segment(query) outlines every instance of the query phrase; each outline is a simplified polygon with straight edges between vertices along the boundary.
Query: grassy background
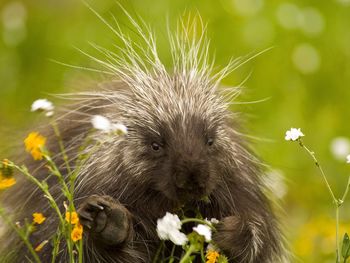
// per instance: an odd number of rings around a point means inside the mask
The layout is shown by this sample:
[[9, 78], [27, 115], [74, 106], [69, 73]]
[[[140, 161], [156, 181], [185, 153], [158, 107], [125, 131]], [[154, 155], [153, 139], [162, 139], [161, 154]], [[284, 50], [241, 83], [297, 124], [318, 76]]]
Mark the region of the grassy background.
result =
[[[250, 62], [225, 79], [225, 84], [237, 85], [250, 74], [242, 100], [247, 102], [269, 98], [262, 103], [240, 105], [238, 109], [248, 116], [247, 126], [250, 134], [264, 139], [255, 142], [257, 152], [274, 169], [274, 173], [286, 178], [285, 183], [279, 181], [276, 176], [274, 180], [283, 199], [282, 205], [286, 212], [284, 221], [287, 231], [287, 237], [296, 256], [295, 262], [333, 262], [334, 238], [334, 218], [329, 196], [312, 162], [297, 146], [284, 141], [284, 132], [291, 127], [301, 127], [306, 136], [305, 141], [317, 154], [337, 195], [341, 195], [350, 172], [350, 166], [341, 158], [336, 159], [330, 148], [332, 141], [339, 136], [350, 138], [350, 86], [350, 0], [332, 0], [328, 1], [308, 0], [304, 1], [250, 0], [220, 0], [216, 1], [202, 0], [127, 0], [119, 2], [133, 15], [138, 14], [155, 29], [159, 38], [160, 51], [165, 61], [169, 60], [166, 42], [166, 18], [173, 22], [179, 15], [198, 12], [207, 23], [212, 53], [216, 53], [216, 64], [221, 67], [232, 57], [260, 51], [273, 45], [273, 49]], [[74, 65], [93, 66], [95, 65], [73, 47], [78, 47], [97, 55], [89, 45], [89, 41], [111, 48], [119, 42], [86, 6], [79, 0], [21, 0], [16, 1], [2, 0], [0, 4], [1, 25], [0, 30], [0, 154], [23, 138], [23, 129], [30, 126], [34, 116], [28, 112], [31, 102], [40, 97], [48, 97], [47, 93], [65, 92], [84, 84], [92, 79], [103, 79], [102, 75], [76, 70], [49, 61], [53, 59]], [[108, 20], [112, 13], [127, 32], [130, 24], [114, 0], [91, 0], [90, 4]], [[350, 231], [350, 202], [345, 204], [342, 213], [342, 231]], [[337, 149], [342, 146], [347, 152], [345, 140]], [[9, 134], [14, 135], [15, 141], [9, 140]]]

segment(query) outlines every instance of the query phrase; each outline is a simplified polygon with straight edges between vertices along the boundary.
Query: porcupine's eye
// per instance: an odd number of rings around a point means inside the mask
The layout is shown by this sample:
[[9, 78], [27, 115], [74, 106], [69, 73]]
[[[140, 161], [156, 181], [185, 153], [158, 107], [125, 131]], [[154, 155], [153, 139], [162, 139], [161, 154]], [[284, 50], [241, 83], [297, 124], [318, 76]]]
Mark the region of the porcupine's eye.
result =
[[161, 148], [161, 146], [157, 143], [155, 142], [154, 141], [151, 145], [152, 150], [156, 152], [158, 152]]
[[212, 146], [214, 142], [214, 139], [212, 138], [208, 138], [207, 140], [207, 144], [208, 146]]

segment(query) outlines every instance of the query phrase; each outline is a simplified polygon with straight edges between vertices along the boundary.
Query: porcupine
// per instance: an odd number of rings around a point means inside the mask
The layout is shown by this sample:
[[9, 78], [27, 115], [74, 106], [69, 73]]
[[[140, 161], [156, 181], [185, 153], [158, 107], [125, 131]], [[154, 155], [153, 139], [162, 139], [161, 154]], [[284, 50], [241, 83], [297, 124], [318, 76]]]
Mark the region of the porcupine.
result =
[[[199, 210], [203, 217], [219, 219], [219, 223], [213, 237], [215, 243], [231, 262], [242, 263], [276, 263], [284, 261], [283, 244], [278, 222], [268, 199], [265, 195], [260, 162], [250, 149], [244, 136], [238, 131], [240, 121], [238, 116], [229, 110], [230, 101], [237, 93], [236, 88], [228, 92], [220, 86], [221, 80], [244, 60], [237, 59], [216, 74], [208, 56], [209, 46], [204, 30], [199, 38], [190, 37], [189, 31], [195, 31], [196, 25], [184, 26], [169, 36], [173, 66], [168, 70], [159, 57], [153, 32], [143, 30], [131, 17], [131, 22], [147, 47], [143, 48], [135, 44], [126, 35], [107, 24], [126, 45], [120, 56], [101, 47], [95, 46], [107, 59], [92, 58], [103, 65], [113, 76], [113, 80], [99, 86], [96, 90], [72, 95], [72, 100], [80, 100], [66, 112], [62, 111], [57, 120], [61, 133], [61, 138], [70, 158], [74, 158], [89, 130], [91, 117], [98, 114], [127, 125], [128, 135], [106, 139], [97, 151], [90, 156], [77, 178], [75, 193], [75, 202], [84, 231], [84, 262], [109, 262], [124, 263], [151, 262], [159, 243], [156, 231], [156, 221], [167, 212], [176, 213], [180, 207], [192, 207]], [[54, 233], [57, 223], [42, 193], [26, 181], [22, 180], [3, 196], [9, 207], [16, 212], [16, 219], [29, 218], [39, 207], [47, 216], [47, 221], [31, 237], [33, 243], [38, 243]], [[2, 250], [15, 248], [18, 241], [13, 233], [8, 232], [1, 237]], [[47, 170], [29, 159], [25, 162], [38, 179], [47, 178]], [[48, 146], [50, 151], [57, 154], [55, 161], [61, 164], [61, 173], [68, 173], [53, 137]], [[47, 181], [58, 203], [63, 204], [63, 199], [54, 177]], [[26, 262], [27, 250], [20, 245], [16, 253], [11, 257], [13, 262]], [[47, 244], [40, 253], [43, 262], [50, 262], [52, 247]], [[67, 262], [66, 254], [62, 251], [57, 258], [57, 262]], [[45, 129], [41, 132], [50, 138], [51, 130]]]

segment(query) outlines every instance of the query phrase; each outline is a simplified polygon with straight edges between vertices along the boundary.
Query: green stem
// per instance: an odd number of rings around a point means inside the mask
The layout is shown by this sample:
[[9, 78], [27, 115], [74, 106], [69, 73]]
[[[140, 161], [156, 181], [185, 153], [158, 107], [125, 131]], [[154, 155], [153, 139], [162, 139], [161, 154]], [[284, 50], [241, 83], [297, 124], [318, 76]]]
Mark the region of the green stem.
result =
[[[67, 232], [65, 236], [66, 236], [66, 240], [67, 246], [69, 257], [69, 261], [70, 263], [74, 263], [73, 246], [74, 246], [72, 241], [71, 238], [71, 234], [70, 236], [72, 229], [72, 227], [70, 223], [68, 223], [67, 226], [66, 232]], [[71, 211], [70, 212], [71, 214]]]
[[79, 256], [78, 261], [79, 263], [83, 263], [83, 240], [80, 240], [79, 243]]
[[6, 217], [2, 208], [0, 208], [0, 215], [6, 223], [7, 224], [14, 230], [25, 244], [33, 257], [33, 258], [37, 263], [41, 263], [41, 261], [34, 249], [32, 245], [29, 241], [25, 233], [24, 233], [10, 220]]
[[[65, 219], [64, 219], [60, 210], [55, 200], [49, 191], [47, 185], [45, 185], [39, 181], [33, 176], [30, 174], [26, 167], [20, 167], [11, 163], [12, 166], [17, 170], [27, 177], [28, 181], [29, 180], [38, 186], [43, 192], [48, 200], [50, 205], [56, 212], [59, 218], [60, 223], [61, 225], [64, 229], [65, 231]], [[67, 234], [69, 235], [65, 235], [66, 237], [68, 251], [70, 258], [70, 263], [74, 262], [72, 258], [72, 246], [70, 245], [71, 241], [70, 238], [70, 233]], [[45, 156], [46, 159], [48, 159], [52, 160], [50, 158]], [[56, 167], [54, 164], [54, 168]]]
[[[319, 170], [325, 183], [334, 203], [336, 207], [336, 263], [340, 263], [340, 258], [339, 239], [339, 209], [342, 204], [344, 199], [338, 200], [335, 196], [330, 185], [324, 172], [316, 157], [314, 152], [308, 149], [303, 143], [301, 139], [298, 140], [300, 146], [306, 150], [307, 152], [312, 158], [315, 163], [316, 166]], [[348, 191], [348, 189], [347, 188], [344, 195], [345, 197]]]
[[170, 257], [169, 262], [169, 263], [173, 263], [174, 261], [174, 254], [176, 246], [174, 245], [173, 245]]
[[300, 139], [299, 138], [299, 143], [301, 147], [303, 147], [312, 158], [314, 160], [315, 164], [319, 170], [330, 194], [332, 198], [334, 203], [337, 204], [339, 202], [335, 196], [328, 181], [324, 172], [316, 157], [314, 152], [310, 150], [304, 145]]
[[[81, 169], [85, 163], [95, 152], [101, 145], [100, 141], [99, 143], [98, 141], [89, 151], [89, 153], [83, 158], [78, 158], [78, 160], [76, 162], [76, 168], [70, 177], [71, 187], [72, 194], [74, 194], [74, 183]], [[79, 151], [79, 156], [81, 156], [81, 154], [86, 148], [87, 147], [82, 147]], [[88, 141], [89, 140], [86, 140], [86, 144]], [[72, 186], [73, 184], [73, 188]]]
[[348, 176], [348, 180], [345, 191], [341, 199], [342, 204], [345, 200], [349, 191], [350, 187], [350, 176]]
[[206, 262], [206, 259], [204, 253], [204, 248], [202, 248], [201, 251], [201, 256], [202, 262]]
[[[55, 163], [48, 154], [45, 153], [44, 156], [52, 170], [53, 174], [58, 178], [59, 182], [62, 187], [62, 191], [65, 197], [66, 196], [67, 197], [69, 206], [69, 212], [72, 213], [72, 211], [76, 211], [75, 210], [73, 202], [73, 194], [70, 190], [61, 172]], [[72, 240], [71, 239], [70, 234], [72, 230], [72, 228], [71, 224], [68, 224], [66, 230], [65, 228], [66, 235], [65, 235], [67, 246], [68, 253], [69, 257], [69, 261], [70, 263], [74, 263], [73, 247], [74, 245]], [[65, 222], [62, 223], [65, 224]]]
[[62, 154], [63, 159], [65, 163], [68, 174], [71, 174], [71, 168], [69, 164], [69, 161], [68, 156], [65, 149], [62, 139], [57, 123], [54, 120], [51, 124], [53, 128], [59, 144], [60, 150]]
[[59, 226], [57, 231], [57, 235], [54, 237], [53, 246], [52, 256], [51, 263], [55, 263], [56, 261], [56, 257], [59, 251], [59, 246], [61, 237], [61, 233], [62, 231]]
[[64, 224], [64, 220], [60, 210], [52, 195], [51, 194], [45, 186], [33, 176], [29, 173], [27, 169], [23, 167], [20, 167], [11, 163], [12, 166], [17, 170], [26, 176], [28, 180], [29, 180], [35, 184], [42, 190], [45, 195], [46, 198], [48, 199], [51, 206], [56, 212], [58, 216], [61, 223], [62, 224]]
[[336, 204], [336, 262], [339, 263], [340, 263], [340, 253], [339, 246], [340, 248], [339, 243], [339, 208], [340, 206]]
[[[69, 204], [69, 212], [71, 213], [76, 210], [74, 206], [74, 201], [75, 181], [79, 173], [81, 168], [85, 162], [94, 152], [96, 148], [98, 148], [99, 144], [95, 145], [88, 154], [86, 158], [82, 159], [78, 158], [79, 162], [76, 166], [75, 170], [71, 171], [62, 141], [61, 139], [60, 145], [61, 151], [64, 158], [66, 162], [67, 169], [69, 173], [69, 188], [60, 171], [56, 165], [48, 155], [45, 156], [55, 175], [58, 177], [59, 181], [63, 188], [63, 194], [67, 197]], [[69, 262], [74, 263], [74, 259], [73, 250], [74, 244], [70, 236], [72, 229], [71, 223], [67, 225], [66, 232], [66, 238], [67, 246], [69, 257]], [[82, 263], [83, 257], [83, 242], [81, 241], [77, 247], [78, 251], [78, 261]], [[55, 133], [59, 139], [60, 135], [57, 126], [53, 124], [54, 129], [56, 129]], [[79, 156], [81, 153], [79, 151]]]
[[195, 248], [192, 244], [186, 252], [182, 259], [181, 259], [179, 263], [183, 263], [187, 262], [191, 255], [195, 250]]
[[71, 194], [67, 184], [66, 183], [63, 176], [58, 168], [50, 156], [49, 156], [45, 153], [44, 155], [45, 159], [48, 163], [52, 170], [51, 170], [56, 177], [58, 178], [59, 182], [63, 188], [62, 191], [63, 193], [67, 198], [70, 203], [72, 200], [72, 194]]
[[153, 263], [157, 263], [158, 261], [159, 256], [164, 245], [164, 241], [161, 241], [161, 242], [157, 250], [154, 258], [152, 262]]

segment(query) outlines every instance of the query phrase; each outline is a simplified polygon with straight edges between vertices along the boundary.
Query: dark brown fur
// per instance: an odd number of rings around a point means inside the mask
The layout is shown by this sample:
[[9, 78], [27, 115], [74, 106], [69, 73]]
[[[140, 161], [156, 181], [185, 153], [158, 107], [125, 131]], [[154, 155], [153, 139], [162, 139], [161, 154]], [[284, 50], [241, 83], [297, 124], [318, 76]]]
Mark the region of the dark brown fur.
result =
[[[111, 142], [107, 141], [101, 147], [90, 159], [85, 170], [79, 175], [75, 195], [76, 205], [82, 215], [93, 195], [108, 201], [104, 207], [117, 213], [101, 214], [99, 220], [104, 223], [96, 223], [98, 211], [90, 211], [94, 218], [93, 223], [82, 219], [84, 226], [90, 224], [91, 230], [84, 228], [85, 236], [84, 262], [109, 262], [126, 263], [151, 262], [159, 243], [156, 231], [156, 221], [167, 212], [177, 213], [180, 208], [187, 207], [198, 209], [204, 217], [219, 219], [218, 231], [214, 235], [214, 241], [234, 263], [275, 263], [282, 262], [283, 255], [280, 231], [269, 202], [264, 194], [260, 176], [261, 172], [256, 159], [248, 150], [243, 138], [235, 130], [235, 121], [213, 110], [210, 123], [199, 113], [185, 117], [180, 113], [170, 122], [155, 113], [151, 130], [148, 124], [137, 121], [137, 112], [134, 120], [130, 117], [133, 113], [125, 113], [125, 106], [121, 107], [115, 102], [101, 98], [87, 98], [81, 105], [75, 105], [76, 110], [68, 113], [61, 112], [58, 120], [64, 144], [69, 151], [70, 158], [74, 159], [78, 148], [91, 127], [90, 119], [93, 114], [112, 115], [113, 119], [123, 121], [129, 130], [128, 135]], [[49, 219], [32, 235], [31, 242], [37, 244], [54, 234], [57, 227], [57, 218], [40, 191], [28, 181], [19, 179], [19, 183], [2, 198], [11, 213], [15, 212], [14, 221], [21, 221], [25, 218], [31, 218], [31, 214], [38, 211], [43, 212]], [[26, 258], [31, 256], [12, 231], [8, 231], [0, 240], [3, 253], [16, 248], [16, 252], [9, 262], [27, 262]], [[97, 226], [116, 228], [110, 225], [109, 217], [119, 217], [124, 219], [122, 228], [128, 230], [120, 236], [117, 243], [103, 241], [108, 239], [100, 230], [94, 233]], [[49, 138], [49, 148], [62, 168], [62, 172], [67, 173], [51, 130], [45, 129], [41, 132]], [[38, 179], [43, 180], [47, 178], [47, 169], [28, 159], [26, 163]], [[64, 199], [61, 194], [56, 179], [51, 176], [47, 179], [51, 190], [62, 210]], [[111, 92], [124, 94], [137, 104], [137, 99], [126, 85], [112, 84]], [[51, 248], [49, 244], [40, 254], [44, 262], [50, 262]], [[62, 250], [56, 262], [67, 262], [66, 254]], [[163, 147], [155, 153], [151, 146], [154, 141]], [[207, 145], [208, 137], [215, 141], [212, 146]], [[201, 201], [202, 196], [209, 196], [209, 202]], [[182, 114], [191, 114], [185, 110]]]

